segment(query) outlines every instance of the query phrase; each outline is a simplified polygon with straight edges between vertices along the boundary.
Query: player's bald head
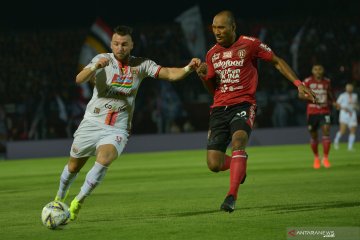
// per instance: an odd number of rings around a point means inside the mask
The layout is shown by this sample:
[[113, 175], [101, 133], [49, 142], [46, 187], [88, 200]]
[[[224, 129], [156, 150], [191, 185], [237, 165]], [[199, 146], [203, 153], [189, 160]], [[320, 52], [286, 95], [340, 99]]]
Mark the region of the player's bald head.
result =
[[353, 85], [351, 83], [347, 83], [345, 87], [346, 91], [346, 92], [351, 93], [353, 92]]
[[217, 43], [223, 46], [227, 47], [234, 43], [236, 38], [236, 31], [235, 33], [236, 28], [234, 16], [230, 11], [225, 10], [220, 12], [214, 17], [212, 26], [213, 32], [216, 38]]
[[214, 19], [215, 21], [215, 18], [220, 19], [227, 22], [227, 24], [231, 25], [235, 25], [235, 20], [234, 16], [232, 12], [228, 10], [223, 10], [225, 11], [222, 11], [215, 15]]

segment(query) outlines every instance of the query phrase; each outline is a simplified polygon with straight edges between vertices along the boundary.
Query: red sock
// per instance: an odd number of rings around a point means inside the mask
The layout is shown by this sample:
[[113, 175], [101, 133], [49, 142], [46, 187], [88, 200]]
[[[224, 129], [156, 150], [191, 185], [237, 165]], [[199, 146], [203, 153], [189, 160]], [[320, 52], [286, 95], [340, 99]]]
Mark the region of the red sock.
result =
[[331, 141], [329, 136], [323, 136], [322, 138], [323, 150], [324, 158], [328, 158], [329, 150], [330, 152]]
[[225, 171], [229, 169], [230, 167], [232, 157], [229, 156], [225, 154], [225, 158], [223, 164], [221, 168], [221, 171]]
[[230, 166], [230, 187], [229, 191], [227, 195], [232, 195], [236, 198], [237, 198], [237, 194], [240, 183], [243, 179], [244, 178], [246, 173], [247, 159], [247, 155], [245, 151], [246, 150], [237, 150], [232, 152], [232, 158]]
[[311, 139], [310, 142], [311, 148], [316, 158], [317, 157], [318, 159], [318, 141], [313, 139]]

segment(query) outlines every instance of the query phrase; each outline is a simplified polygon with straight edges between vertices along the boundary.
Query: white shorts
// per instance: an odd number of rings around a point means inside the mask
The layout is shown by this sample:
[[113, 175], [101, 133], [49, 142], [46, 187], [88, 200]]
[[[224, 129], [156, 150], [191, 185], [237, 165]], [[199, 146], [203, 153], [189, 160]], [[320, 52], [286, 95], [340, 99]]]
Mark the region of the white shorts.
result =
[[351, 114], [348, 113], [344, 111], [341, 111], [340, 114], [339, 118], [339, 122], [346, 125], [350, 128], [352, 127], [356, 127], [358, 125], [357, 122], [357, 116], [356, 112], [354, 112]]
[[81, 123], [78, 128], [74, 134], [74, 139], [71, 148], [70, 152], [70, 156], [76, 158], [87, 157], [96, 155], [96, 151], [99, 146], [107, 144], [112, 144], [117, 150], [119, 156], [122, 152], [127, 142], [128, 138], [128, 134], [124, 130], [120, 130], [112, 128], [105, 128], [94, 122], [84, 119]]

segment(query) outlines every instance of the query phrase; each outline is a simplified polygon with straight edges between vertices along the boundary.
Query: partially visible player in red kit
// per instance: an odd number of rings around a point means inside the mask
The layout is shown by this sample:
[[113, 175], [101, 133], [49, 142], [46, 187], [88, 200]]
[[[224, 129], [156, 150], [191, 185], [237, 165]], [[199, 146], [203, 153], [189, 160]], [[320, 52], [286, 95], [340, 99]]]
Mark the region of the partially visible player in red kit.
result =
[[[245, 182], [248, 155], [245, 150], [254, 123], [256, 111], [256, 103], [255, 94], [258, 82], [257, 61], [259, 59], [267, 61], [273, 64], [276, 69], [298, 88], [299, 94], [307, 95], [310, 101], [316, 101], [315, 95], [309, 88], [305, 87], [292, 70], [284, 60], [276, 56], [270, 48], [259, 40], [253, 37], [236, 35], [236, 26], [233, 14], [229, 11], [222, 11], [213, 18], [212, 29], [217, 43], [209, 50], [206, 56], [206, 63], [202, 63], [197, 70], [198, 75], [202, 80], [204, 85], [213, 96], [213, 102], [210, 113], [208, 141], [207, 146], [207, 163], [210, 170], [214, 172], [224, 171], [230, 169], [230, 188], [223, 203], [221, 204], [220, 209], [230, 213], [234, 211], [240, 183]], [[232, 157], [225, 154], [227, 148], [230, 143], [232, 148]]]
[[324, 77], [324, 66], [317, 64], [312, 66], [312, 76], [306, 78], [303, 82], [304, 85], [312, 90], [316, 94], [317, 98], [317, 104], [311, 103], [313, 102], [308, 102], [307, 107], [307, 114], [308, 128], [311, 138], [310, 142], [311, 148], [314, 154], [314, 159], [313, 168], [318, 170], [321, 166], [321, 164], [318, 152], [318, 134], [319, 128], [321, 128], [322, 134], [323, 156], [322, 163], [325, 168], [330, 168], [330, 163], [328, 157], [330, 149], [331, 142], [330, 137], [330, 117], [331, 105], [336, 105], [332, 92], [330, 79]]

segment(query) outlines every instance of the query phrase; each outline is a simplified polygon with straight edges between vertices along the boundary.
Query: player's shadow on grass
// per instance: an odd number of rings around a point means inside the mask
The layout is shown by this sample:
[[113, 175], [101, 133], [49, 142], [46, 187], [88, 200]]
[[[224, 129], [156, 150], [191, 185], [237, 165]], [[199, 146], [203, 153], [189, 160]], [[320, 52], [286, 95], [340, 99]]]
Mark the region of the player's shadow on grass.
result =
[[360, 206], [360, 202], [319, 202], [315, 203], [297, 204], [277, 205], [258, 207], [264, 209], [265, 209], [272, 212], [276, 212], [278, 214], [285, 214], [295, 212], [301, 212], [319, 210], [332, 209], [341, 208], [358, 207]]
[[208, 211], [203, 211], [185, 212], [173, 214], [174, 216], [179, 217], [185, 217], [192, 216], [205, 215], [209, 214], [216, 213], [220, 212], [220, 210], [206, 210]]

